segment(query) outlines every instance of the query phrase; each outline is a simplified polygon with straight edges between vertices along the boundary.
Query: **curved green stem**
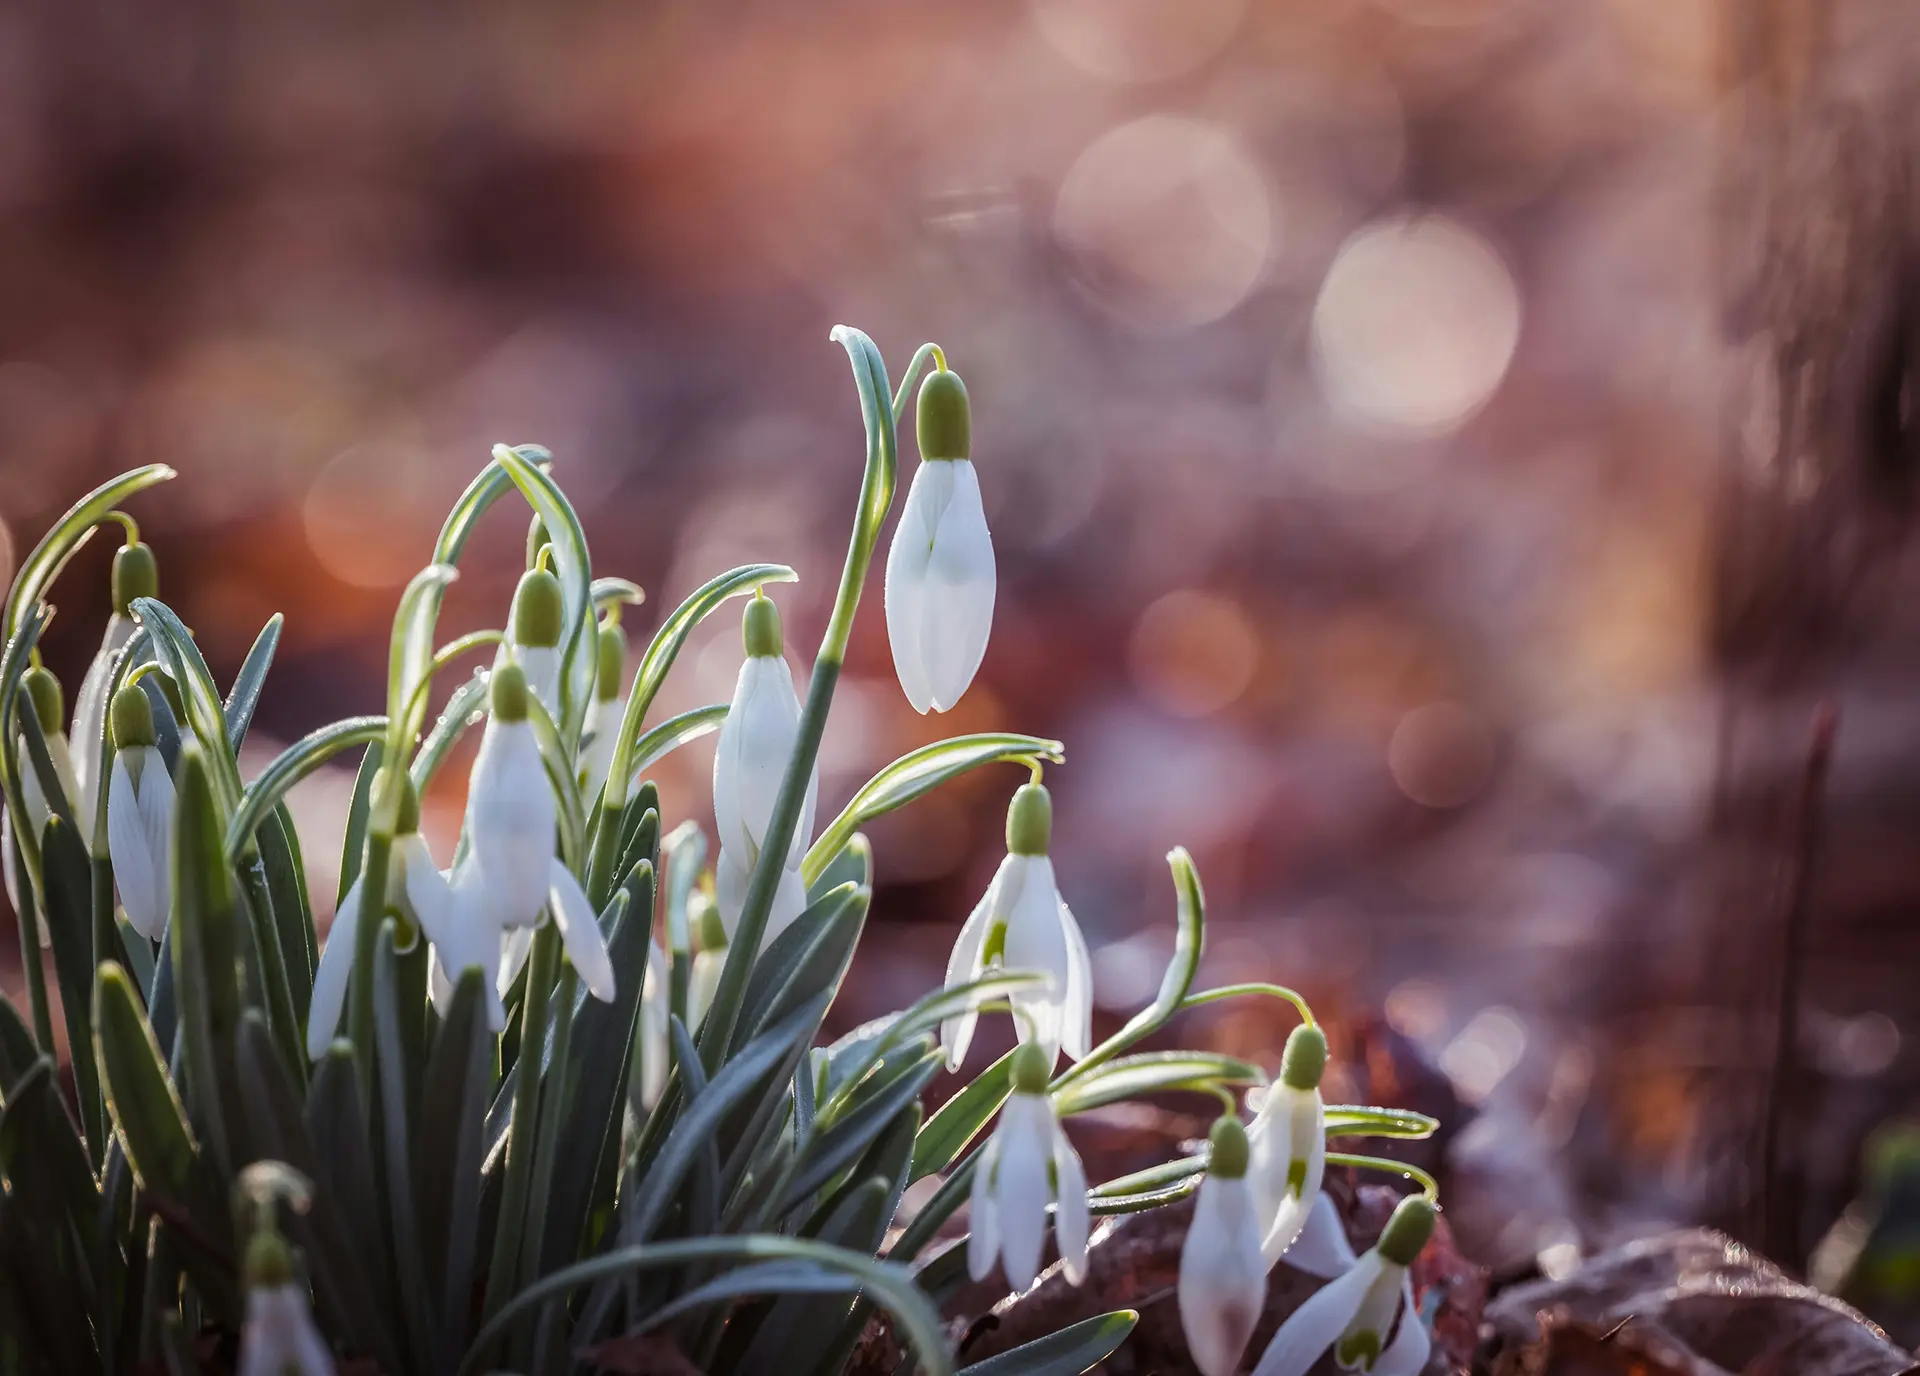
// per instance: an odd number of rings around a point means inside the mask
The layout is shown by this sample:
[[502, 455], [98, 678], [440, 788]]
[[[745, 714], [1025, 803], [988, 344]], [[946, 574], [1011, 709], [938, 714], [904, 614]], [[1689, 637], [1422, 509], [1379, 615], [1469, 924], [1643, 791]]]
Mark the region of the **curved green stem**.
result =
[[892, 413], [896, 428], [903, 418], [907, 403], [912, 394], [912, 390], [930, 359], [939, 371], [948, 371], [943, 350], [935, 343], [929, 342], [922, 345], [913, 356], [892, 399]]
[[1186, 996], [1175, 1011], [1181, 1011], [1230, 998], [1246, 996], [1261, 996], [1279, 999], [1291, 1003], [1301, 1016], [1305, 1025], [1311, 1027], [1317, 1025], [1307, 1001], [1298, 992], [1284, 986], [1261, 982], [1249, 982], [1223, 986]]
[[126, 543], [130, 545], [140, 542], [140, 528], [137, 522], [130, 514], [117, 509], [107, 511], [102, 518], [102, 523], [109, 521], [117, 522], [123, 527], [126, 534]]
[[1394, 1174], [1414, 1181], [1422, 1187], [1422, 1192], [1429, 1201], [1437, 1203], [1439, 1192], [1438, 1184], [1434, 1177], [1422, 1168], [1395, 1159], [1356, 1154], [1328, 1152], [1325, 1161], [1330, 1165], [1339, 1165]]

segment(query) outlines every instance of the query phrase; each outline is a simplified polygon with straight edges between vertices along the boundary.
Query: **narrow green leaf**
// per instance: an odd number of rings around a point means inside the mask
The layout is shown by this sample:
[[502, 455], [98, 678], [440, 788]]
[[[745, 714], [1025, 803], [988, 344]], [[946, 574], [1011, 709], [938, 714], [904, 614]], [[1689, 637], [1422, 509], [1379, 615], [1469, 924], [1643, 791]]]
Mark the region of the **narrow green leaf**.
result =
[[480, 1332], [460, 1365], [458, 1376], [478, 1370], [489, 1345], [524, 1313], [596, 1281], [639, 1271], [680, 1269], [701, 1262], [790, 1260], [808, 1262], [847, 1274], [889, 1309], [903, 1335], [919, 1355], [926, 1376], [952, 1376], [952, 1368], [938, 1314], [914, 1286], [910, 1277], [899, 1267], [875, 1260], [872, 1256], [813, 1242], [773, 1236], [754, 1235], [685, 1239], [619, 1248], [540, 1280], [515, 1296]]
[[1079, 1376], [1107, 1358], [1128, 1338], [1139, 1318], [1137, 1311], [1117, 1310], [1091, 1318], [960, 1370], [973, 1376]]
[[810, 885], [858, 829], [874, 819], [899, 808], [951, 780], [978, 767], [1001, 762], [1027, 764], [1043, 759], [1057, 763], [1064, 760], [1064, 745], [1058, 741], [1011, 733], [986, 733], [948, 739], [916, 749], [883, 768], [854, 794], [838, 816], [824, 828], [808, 851], [802, 866], [802, 877]]
[[407, 1054], [401, 1027], [399, 956], [395, 950], [393, 921], [389, 919], [382, 927], [376, 953], [374, 981], [376, 1056], [384, 1161], [384, 1183], [389, 1205], [390, 1232], [408, 1343], [418, 1370], [430, 1369], [430, 1311], [412, 1187], [412, 1155], [410, 1147]]
[[166, 1069], [166, 1063], [127, 974], [117, 963], [104, 962], [98, 970], [93, 1003], [93, 1039], [98, 1065], [107, 1091], [109, 1107], [119, 1142], [143, 1190], [185, 1199], [198, 1149], [183, 1106]]
[[3, 639], [12, 641], [29, 610], [44, 597], [61, 567], [90, 536], [108, 512], [139, 491], [176, 476], [173, 468], [157, 463], [126, 472], [94, 489], [66, 512], [21, 563], [7, 598]]
[[366, 835], [370, 820], [372, 786], [385, 755], [384, 743], [376, 740], [367, 746], [359, 768], [350, 801], [342, 850], [341, 871], [335, 906], [345, 899], [347, 893], [359, 875], [364, 856]]
[[642, 733], [635, 742], [628, 774], [629, 787], [643, 772], [675, 750], [718, 730], [727, 714], [729, 703], [715, 703], [683, 712]]
[[0, 994], [0, 1102], [4, 1102], [7, 1092], [29, 1070], [41, 1054], [30, 1029], [16, 1006], [9, 997]]
[[821, 872], [807, 887], [808, 903], [817, 902], [835, 887], [847, 883], [871, 887], [873, 870], [871, 842], [863, 833], [855, 833]]
[[253, 644], [236, 677], [224, 707], [224, 717], [229, 747], [238, 755], [259, 701], [279, 640], [284, 620], [283, 614], [275, 613], [266, 623]]
[[316, 730], [283, 750], [245, 790], [227, 828], [225, 844], [229, 863], [237, 864], [255, 845], [255, 834], [265, 819], [275, 811], [290, 790], [338, 754], [359, 745], [372, 745], [381, 739], [388, 725], [386, 717], [369, 716], [347, 719]]
[[236, 757], [228, 742], [223, 703], [207, 666], [188, 629], [168, 606], [152, 598], [135, 598], [130, 611], [151, 636], [155, 654], [180, 693], [187, 720], [202, 748], [220, 818], [230, 816], [239, 801], [241, 788]]
[[1344, 1136], [1364, 1136], [1418, 1139], [1430, 1137], [1440, 1126], [1438, 1120], [1423, 1114], [1401, 1109], [1352, 1105], [1329, 1105], [1325, 1112], [1325, 1133], [1327, 1137]]
[[916, 1140], [911, 1179], [917, 1180], [948, 1167], [978, 1134], [1011, 1093], [1012, 1051], [1006, 1053], [950, 1099], [929, 1119]]
[[59, 1099], [52, 1059], [42, 1057], [16, 1087], [0, 1115], [0, 1171], [23, 1232], [31, 1239], [35, 1326], [55, 1351], [91, 1355], [91, 1313], [98, 1301], [84, 1237], [99, 1204], [84, 1151]]
[[427, 1068], [420, 1108], [421, 1128], [414, 1168], [415, 1190], [420, 1210], [420, 1234], [431, 1282], [437, 1282], [440, 1322], [435, 1369], [446, 1370], [457, 1360], [469, 1334], [472, 1289], [478, 1242], [483, 1133], [492, 1075], [492, 1036], [485, 1018], [485, 974], [469, 968], [456, 984], [452, 1003], [438, 1031]]
[[[436, 548], [436, 561], [415, 575], [402, 594], [397, 607], [390, 638], [387, 696], [388, 728], [384, 754], [397, 760], [406, 758], [428, 706], [424, 686], [433, 664], [435, 624], [447, 586], [459, 576], [451, 558], [445, 558]], [[474, 486], [484, 485], [488, 475], [484, 473]], [[448, 535], [443, 528], [442, 543]]]
[[1111, 1061], [1055, 1092], [1055, 1109], [1062, 1118], [1114, 1103], [1156, 1093], [1181, 1090], [1204, 1090], [1215, 1084], [1264, 1084], [1266, 1076], [1259, 1066], [1233, 1057], [1201, 1052], [1144, 1053]]
[[1177, 895], [1176, 949], [1154, 1001], [1129, 1021], [1116, 1038], [1122, 1045], [1130, 1044], [1168, 1022], [1191, 989], [1205, 946], [1205, 900], [1197, 871], [1187, 850], [1177, 846], [1167, 857]]
[[593, 689], [597, 665], [597, 641], [589, 553], [583, 529], [569, 500], [547, 472], [507, 445], [495, 445], [493, 454], [545, 526], [563, 596], [562, 658], [559, 733], [570, 747], [577, 743]]
[[[42, 907], [48, 924], [69, 1047], [86, 1048], [90, 1037], [89, 1014], [95, 965], [92, 948], [92, 864], [73, 826], [56, 816], [50, 818], [43, 834], [43, 872], [45, 884]], [[104, 1127], [97, 1067], [84, 1051], [71, 1059], [86, 1142], [98, 1150], [103, 1149]]]
[[941, 1067], [942, 1057], [938, 1049], [928, 1045], [921, 1055], [872, 1088], [833, 1124], [819, 1131], [804, 1153], [781, 1206], [782, 1212], [797, 1206], [853, 1164], [901, 1112], [917, 1102], [919, 1094]]
[[226, 1123], [235, 1118], [231, 1052], [240, 1006], [236, 897], [222, 848], [221, 833], [204, 754], [196, 745], [183, 749], [177, 778], [172, 887], [174, 912], [168, 929], [173, 958], [174, 994], [184, 1046], [185, 1090], [196, 1121], [202, 1125], [215, 1161], [226, 1172], [238, 1164], [231, 1155]]
[[[772, 1305], [762, 1317], [741, 1361], [726, 1364], [729, 1370], [804, 1372], [815, 1370], [822, 1356], [837, 1337], [839, 1317], [816, 1299], [792, 1298]], [[890, 1193], [889, 1182], [876, 1176], [858, 1182], [838, 1198], [814, 1237], [817, 1242], [871, 1254], [871, 1237], [877, 1227], [884, 1232]]]
[[736, 1046], [802, 1002], [837, 990], [867, 917], [870, 891], [845, 884], [814, 903], [762, 951], [752, 970], [741, 1006], [745, 1013], [736, 1029]]
[[298, 838], [289, 809], [283, 802], [266, 818], [256, 833], [282, 954], [292, 998], [294, 1029], [305, 1029], [317, 959], [317, 939], [311, 907], [306, 893], [305, 870], [298, 847]]
[[384, 1244], [386, 1226], [379, 1204], [367, 1124], [357, 1080], [357, 1066], [350, 1044], [337, 1040], [320, 1061], [309, 1085], [304, 1117], [315, 1152], [313, 1176], [317, 1196], [330, 1201], [347, 1237], [361, 1240], [356, 1252], [381, 1316], [381, 1329], [392, 1351], [384, 1368], [399, 1371], [398, 1341], [391, 1336], [401, 1331], [400, 1294], [393, 1278], [390, 1249]]

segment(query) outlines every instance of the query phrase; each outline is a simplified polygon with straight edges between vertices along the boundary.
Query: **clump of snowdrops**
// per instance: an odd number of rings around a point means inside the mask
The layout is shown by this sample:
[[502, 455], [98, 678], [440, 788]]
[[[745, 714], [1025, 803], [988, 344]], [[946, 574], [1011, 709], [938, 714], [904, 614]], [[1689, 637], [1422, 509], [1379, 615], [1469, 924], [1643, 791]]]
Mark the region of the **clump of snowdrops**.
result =
[[[1344, 1365], [1384, 1373], [1418, 1371], [1429, 1342], [1405, 1275], [1435, 1221], [1432, 1181], [1404, 1199], [1375, 1250], [1355, 1259], [1320, 1183], [1327, 1162], [1405, 1168], [1326, 1152], [1328, 1135], [1422, 1135], [1434, 1125], [1415, 1114], [1321, 1103], [1326, 1043], [1303, 1000], [1272, 984], [1192, 991], [1206, 933], [1201, 883], [1184, 851], [1172, 851], [1176, 951], [1157, 997], [1107, 1040], [1093, 1043], [1089, 951], [1053, 877], [1046, 766], [1063, 762], [1061, 743], [1007, 732], [943, 739], [895, 760], [816, 827], [816, 757], [854, 619], [896, 490], [896, 433], [918, 377], [918, 464], [885, 566], [886, 623], [903, 691], [920, 712], [947, 710], [966, 692], [987, 647], [996, 584], [964, 386], [934, 345], [921, 348], [896, 394], [873, 342], [843, 326], [867, 440], [851, 540], [829, 622], [798, 695], [774, 598], [792, 570], [762, 563], [719, 573], [662, 620], [631, 668], [622, 618], [640, 589], [594, 572], [582, 526], [544, 449], [497, 446], [398, 602], [383, 714], [323, 725], [245, 780], [238, 760], [281, 630], [273, 617], [223, 693], [182, 620], [159, 596], [160, 564], [123, 506], [173, 472], [151, 465], [108, 482], [76, 505], [23, 562], [5, 605], [0, 677], [5, 859], [25, 956], [26, 1005], [0, 1004], [0, 1372], [185, 1371], [455, 1373], [592, 1369], [595, 1348], [614, 1337], [661, 1334], [703, 1371], [836, 1372], [878, 1316], [925, 1372], [955, 1369], [939, 1307], [967, 1274], [1024, 1290], [1054, 1250], [1069, 1280], [1084, 1278], [1092, 1218], [1165, 1206], [1199, 1191], [1177, 1298], [1197, 1364], [1211, 1376], [1239, 1367], [1276, 1260], [1332, 1277], [1259, 1358], [1262, 1376], [1302, 1372], [1330, 1348]], [[956, 937], [945, 986], [826, 1045], [816, 1044], [865, 924], [876, 862], [860, 828], [964, 772], [1007, 763], [1028, 774], [1008, 804], [1006, 860]], [[1205, 1148], [1132, 1176], [1090, 1184], [1071, 1140], [1075, 1114], [1168, 1091], [1215, 1093], [1226, 1108]], [[103, 526], [125, 537], [113, 566], [113, 614], [67, 717], [61, 687], [37, 655], [56, 578], [80, 544]], [[526, 570], [501, 626], [442, 640], [437, 615], [477, 523], [505, 497], [532, 507]], [[1273, 1084], [1259, 1065], [1199, 1051], [1132, 1051], [1186, 1008], [1227, 998], [1265, 998], [1299, 1020]], [[287, 790], [349, 751], [360, 760], [330, 931], [322, 942]], [[694, 627], [743, 596], [743, 662], [734, 698], [656, 721], [655, 697]], [[993, 1372], [1082, 1370], [1124, 1342], [1135, 1315], [1119, 1310], [994, 1359]], [[420, 799], [462, 735], [481, 732], [458, 843], [437, 858], [420, 832]], [[662, 798], [645, 771], [665, 754], [716, 730], [714, 848], [686, 815], [708, 800]], [[978, 1019], [1010, 1016], [1019, 1044], [925, 1113], [923, 1091], [962, 1065]], [[905, 1188], [933, 1175], [927, 1202], [900, 1219]], [[55, 1068], [61, 1033], [73, 1053], [71, 1099]], [[963, 1204], [971, 1232], [946, 1241]]]

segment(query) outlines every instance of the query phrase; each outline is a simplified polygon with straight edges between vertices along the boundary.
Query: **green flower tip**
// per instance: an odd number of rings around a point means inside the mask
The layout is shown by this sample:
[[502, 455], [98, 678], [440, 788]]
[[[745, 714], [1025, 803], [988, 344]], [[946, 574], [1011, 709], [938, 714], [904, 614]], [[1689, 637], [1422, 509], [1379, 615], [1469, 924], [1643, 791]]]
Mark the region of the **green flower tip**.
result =
[[492, 717], [504, 723], [515, 723], [527, 720], [529, 713], [529, 691], [524, 671], [516, 664], [509, 663], [500, 667], [493, 674], [490, 687], [490, 702]]
[[521, 578], [514, 597], [510, 623], [510, 637], [516, 645], [530, 647], [553, 647], [559, 645], [564, 619], [564, 607], [561, 585], [556, 575], [542, 567], [528, 570]]
[[529, 570], [536, 565], [540, 550], [550, 544], [550, 537], [542, 518], [537, 514], [532, 517], [527, 535], [525, 561]]
[[1244, 1177], [1248, 1166], [1250, 1150], [1247, 1134], [1243, 1123], [1236, 1114], [1223, 1114], [1214, 1124], [1210, 1133], [1211, 1146], [1208, 1169], [1210, 1175], [1224, 1179], [1238, 1179]]
[[128, 616], [132, 601], [141, 597], [153, 598], [158, 596], [157, 562], [149, 545], [136, 541], [124, 545], [115, 555], [112, 566], [111, 582], [113, 609], [119, 615]]
[[916, 432], [920, 454], [924, 460], [970, 459], [970, 408], [967, 390], [959, 376], [952, 371], [940, 370], [928, 375], [920, 387], [916, 413]]
[[628, 641], [625, 633], [618, 621], [609, 619], [601, 624], [598, 630], [596, 696], [601, 702], [610, 701], [618, 697], [628, 649]]
[[34, 709], [42, 734], [49, 736], [64, 729], [63, 694], [57, 678], [43, 666], [35, 666], [27, 671], [22, 681]]
[[249, 1289], [278, 1288], [291, 1284], [294, 1278], [293, 1258], [285, 1240], [272, 1228], [264, 1228], [254, 1232], [248, 1243], [245, 1258], [245, 1279]]
[[409, 772], [402, 768], [399, 772], [399, 796], [395, 834], [400, 837], [418, 832], [420, 825], [420, 799]]
[[1030, 783], [1017, 790], [1009, 806], [1006, 831], [1007, 847], [1010, 853], [1031, 856], [1045, 856], [1050, 846], [1052, 811], [1050, 795], [1044, 785]]
[[137, 685], [127, 684], [117, 691], [110, 706], [110, 720], [113, 740], [116, 750], [155, 746], [157, 739], [151, 704], [144, 690]]
[[757, 591], [749, 600], [743, 613], [742, 633], [745, 652], [749, 657], [779, 657], [783, 652], [783, 641], [780, 617], [776, 605], [761, 592]]
[[710, 953], [722, 951], [728, 946], [728, 935], [718, 906], [711, 894], [700, 892], [693, 897], [690, 906], [694, 938], [699, 952]]
[[1324, 1073], [1328, 1052], [1325, 1036], [1316, 1026], [1300, 1025], [1290, 1034], [1284, 1051], [1281, 1073], [1282, 1082], [1290, 1089], [1308, 1091], [1317, 1089]]
[[1404, 1267], [1411, 1266], [1434, 1232], [1437, 1219], [1437, 1209], [1433, 1202], [1421, 1194], [1402, 1198], [1391, 1216], [1376, 1245], [1376, 1250], [1384, 1260]]
[[1013, 1093], [1032, 1095], [1045, 1094], [1053, 1069], [1048, 1055], [1037, 1043], [1024, 1043], [1014, 1052], [1011, 1067]]

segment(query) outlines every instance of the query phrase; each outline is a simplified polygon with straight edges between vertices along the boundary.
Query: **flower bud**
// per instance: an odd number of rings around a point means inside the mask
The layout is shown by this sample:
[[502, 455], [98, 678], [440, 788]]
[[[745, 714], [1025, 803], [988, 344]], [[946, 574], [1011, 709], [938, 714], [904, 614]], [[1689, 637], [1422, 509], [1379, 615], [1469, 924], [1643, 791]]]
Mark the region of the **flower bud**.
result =
[[920, 387], [916, 413], [916, 435], [922, 460], [970, 459], [970, 408], [967, 389], [957, 373], [942, 369], [928, 375]]
[[257, 1229], [247, 1243], [244, 1265], [247, 1288], [277, 1288], [290, 1284], [294, 1277], [293, 1259], [287, 1243], [274, 1228]]
[[526, 721], [529, 715], [529, 694], [525, 674], [516, 664], [507, 664], [493, 671], [489, 694], [492, 716], [503, 724]]
[[533, 568], [521, 577], [513, 602], [510, 623], [510, 638], [517, 647], [548, 648], [559, 645], [564, 623], [564, 600], [558, 577], [546, 568]]
[[628, 648], [627, 636], [618, 621], [610, 619], [599, 626], [597, 648], [596, 698], [603, 702], [615, 700], [619, 694]]
[[43, 666], [36, 665], [28, 670], [21, 681], [26, 690], [43, 734], [49, 737], [64, 731], [64, 711], [62, 690], [56, 677]]
[[152, 598], [158, 595], [157, 563], [150, 546], [135, 540], [125, 545], [114, 556], [111, 577], [112, 603], [114, 612], [123, 617], [129, 615], [132, 601], [142, 597]]
[[1250, 1148], [1245, 1127], [1236, 1114], [1224, 1114], [1216, 1120], [1210, 1133], [1209, 1174], [1220, 1179], [1239, 1179], [1244, 1177], [1248, 1167]]
[[127, 684], [116, 693], [112, 702], [110, 719], [114, 743], [117, 750], [155, 746], [157, 738], [151, 704], [145, 692], [136, 684]]
[[783, 654], [783, 641], [780, 617], [776, 605], [762, 593], [756, 592], [755, 596], [749, 600], [743, 614], [742, 631], [745, 654], [755, 658], [777, 658]]
[[1049, 791], [1042, 785], [1030, 783], [1017, 790], [1009, 806], [1006, 829], [1007, 849], [1013, 855], [1042, 856], [1048, 854], [1051, 833], [1052, 809]]
[[1014, 1053], [1011, 1068], [1013, 1093], [1033, 1095], [1045, 1094], [1051, 1077], [1051, 1057], [1038, 1043], [1028, 1042], [1022, 1044]]
[[1281, 1072], [1281, 1081], [1288, 1088], [1304, 1091], [1317, 1090], [1323, 1076], [1328, 1054], [1325, 1036], [1317, 1027], [1302, 1025], [1295, 1028], [1289, 1037], [1284, 1051]]
[[1401, 1267], [1410, 1267], [1431, 1238], [1436, 1226], [1437, 1212], [1434, 1203], [1423, 1195], [1414, 1195], [1403, 1198], [1396, 1207], [1376, 1245], [1376, 1249], [1382, 1258]]

